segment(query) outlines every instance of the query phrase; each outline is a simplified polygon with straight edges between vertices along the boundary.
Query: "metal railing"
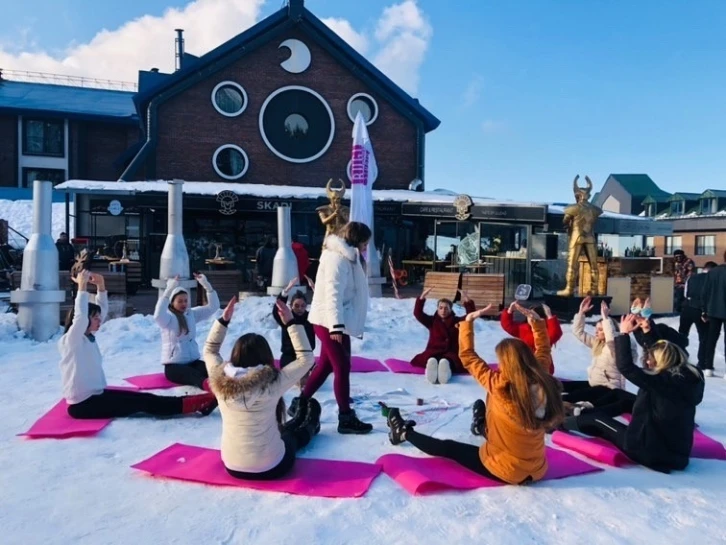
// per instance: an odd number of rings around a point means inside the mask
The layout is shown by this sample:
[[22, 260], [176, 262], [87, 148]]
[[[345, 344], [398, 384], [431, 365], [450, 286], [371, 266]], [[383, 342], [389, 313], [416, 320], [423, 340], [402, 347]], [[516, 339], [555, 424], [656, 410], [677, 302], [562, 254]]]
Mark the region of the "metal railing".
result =
[[81, 76], [64, 75], [32, 71], [10, 70], [0, 68], [0, 80], [4, 79], [8, 80], [52, 84], [68, 86], [111, 90], [130, 91], [134, 92], [137, 91], [137, 83], [117, 80], [111, 80]]

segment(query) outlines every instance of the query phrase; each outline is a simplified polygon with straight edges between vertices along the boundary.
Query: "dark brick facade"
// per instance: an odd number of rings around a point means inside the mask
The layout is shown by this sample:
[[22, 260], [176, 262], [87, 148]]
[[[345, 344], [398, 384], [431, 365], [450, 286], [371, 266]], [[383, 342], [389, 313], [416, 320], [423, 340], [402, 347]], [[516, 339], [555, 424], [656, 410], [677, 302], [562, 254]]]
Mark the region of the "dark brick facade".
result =
[[[217, 175], [212, 165], [212, 158], [216, 149], [223, 144], [235, 144], [244, 149], [249, 158], [249, 170], [238, 182], [251, 183], [308, 186], [323, 186], [329, 178], [341, 178], [347, 182], [346, 166], [350, 158], [352, 124], [346, 110], [349, 97], [360, 92], [371, 94], [379, 105], [378, 119], [368, 127], [379, 168], [379, 174], [375, 187], [379, 189], [407, 189], [411, 181], [417, 177], [417, 133], [415, 125], [403, 116], [315, 42], [300, 31], [295, 31], [276, 38], [213, 75], [160, 105], [158, 115], [158, 144], [156, 150], [156, 177], [162, 179], [178, 178], [193, 181], [227, 181]], [[310, 163], [296, 164], [282, 160], [269, 150], [260, 135], [258, 117], [263, 102], [274, 90], [287, 85], [307, 86], [324, 97], [333, 111], [335, 122], [335, 137], [330, 147], [323, 156]], [[211, 93], [216, 84], [226, 79], [243, 85], [248, 95], [248, 107], [239, 117], [229, 118], [218, 113], [211, 103]], [[312, 57], [311, 66], [301, 74], [289, 74], [279, 64], [289, 56], [286, 48], [278, 49], [279, 43], [288, 38], [299, 38], [309, 47]]]
[[0, 115], [0, 187], [17, 187], [17, 171], [18, 173], [17, 160], [18, 155], [17, 148], [17, 116]]
[[132, 157], [128, 157], [123, 164], [115, 164], [117, 160], [126, 150], [137, 142], [141, 136], [140, 129], [134, 126], [107, 123], [87, 122], [72, 122], [70, 129], [71, 148], [70, 167], [70, 177], [93, 180], [112, 181], [117, 180], [125, 167]]

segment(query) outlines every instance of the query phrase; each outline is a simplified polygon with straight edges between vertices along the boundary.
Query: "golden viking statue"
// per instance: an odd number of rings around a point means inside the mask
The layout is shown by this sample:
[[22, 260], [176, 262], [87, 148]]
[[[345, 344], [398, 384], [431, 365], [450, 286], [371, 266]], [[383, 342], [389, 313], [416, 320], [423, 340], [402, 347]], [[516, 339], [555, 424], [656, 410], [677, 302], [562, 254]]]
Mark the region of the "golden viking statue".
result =
[[343, 205], [341, 202], [346, 190], [345, 183], [339, 179], [340, 186], [337, 190], [332, 187], [333, 180], [331, 177], [326, 186], [326, 193], [329, 200], [330, 204], [319, 207], [316, 209], [323, 225], [326, 229], [325, 237], [332, 234], [338, 234], [343, 227], [349, 222], [349, 216], [350, 212], [348, 207]]
[[564, 289], [557, 292], [557, 295], [566, 296], [573, 296], [580, 255], [584, 251], [591, 268], [591, 291], [588, 295], [597, 295], [599, 276], [596, 241], [594, 230], [597, 219], [603, 212], [600, 208], [590, 203], [589, 200], [593, 185], [588, 176], [584, 177], [588, 185], [584, 188], [578, 186], [579, 175], [574, 178], [573, 187], [576, 203], [565, 208], [563, 223], [567, 229], [569, 237], [566, 279], [566, 285]]

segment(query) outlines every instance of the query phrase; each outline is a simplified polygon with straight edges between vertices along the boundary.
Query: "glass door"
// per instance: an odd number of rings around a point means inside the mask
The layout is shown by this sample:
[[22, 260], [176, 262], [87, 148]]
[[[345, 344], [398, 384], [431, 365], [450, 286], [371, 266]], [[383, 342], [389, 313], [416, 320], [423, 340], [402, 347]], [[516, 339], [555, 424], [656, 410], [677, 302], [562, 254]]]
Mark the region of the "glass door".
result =
[[505, 281], [505, 301], [509, 302], [514, 299], [514, 294], [518, 284], [531, 284], [530, 257], [530, 250], [528, 246], [528, 242], [531, 236], [531, 226], [525, 225], [490, 223], [481, 222], [478, 226], [480, 241], [480, 261], [485, 265], [481, 272], [488, 274], [503, 274]]

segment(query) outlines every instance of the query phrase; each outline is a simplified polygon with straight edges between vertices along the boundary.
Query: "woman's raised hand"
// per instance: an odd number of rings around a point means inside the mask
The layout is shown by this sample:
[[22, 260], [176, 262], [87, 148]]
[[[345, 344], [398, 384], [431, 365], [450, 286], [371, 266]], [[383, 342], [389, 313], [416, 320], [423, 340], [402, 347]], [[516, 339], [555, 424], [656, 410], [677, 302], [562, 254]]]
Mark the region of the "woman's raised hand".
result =
[[490, 304], [485, 307], [467, 314], [465, 320], [468, 322], [472, 322], [477, 319], [486, 314], [492, 308], [492, 304]]
[[420, 295], [420, 299], [426, 299], [428, 295], [433, 289], [433, 287], [431, 287], [423, 290], [422, 294]]
[[237, 302], [237, 297], [233, 296], [228, 303], [224, 310], [221, 318], [227, 322], [230, 322], [233, 316], [235, 306]]
[[275, 304], [280, 318], [282, 322], [286, 325], [292, 321], [293, 317], [292, 312], [289, 306], [281, 300], [278, 299]]
[[516, 310], [526, 317], [530, 325], [534, 322], [541, 320], [540, 316], [532, 309], [526, 308], [521, 305], [518, 302], [515, 306]]
[[592, 298], [593, 297], [588, 296], [583, 299], [583, 300], [580, 305], [579, 310], [580, 314], [585, 314], [593, 309]]

